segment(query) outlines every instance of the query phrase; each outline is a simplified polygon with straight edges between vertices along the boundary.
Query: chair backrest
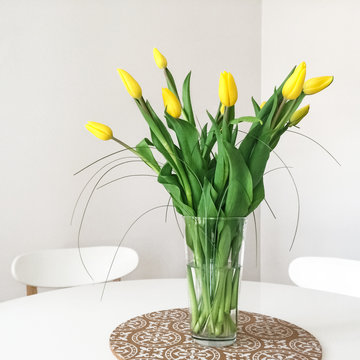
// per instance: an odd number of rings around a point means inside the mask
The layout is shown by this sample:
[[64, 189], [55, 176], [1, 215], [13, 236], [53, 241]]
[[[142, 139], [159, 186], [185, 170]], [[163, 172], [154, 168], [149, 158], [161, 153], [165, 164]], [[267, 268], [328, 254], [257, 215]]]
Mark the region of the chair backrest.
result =
[[[103, 246], [99, 247], [87, 247], [81, 248], [81, 254], [85, 264], [91, 276], [86, 271], [81, 261], [78, 248], [55, 249], [38, 251], [24, 254], [18, 256], [13, 260], [12, 267], [12, 275], [18, 281], [24, 284], [36, 287], [69, 287], [95, 283], [105, 282], [107, 277], [108, 271], [117, 250], [116, 246]], [[121, 246], [118, 251], [108, 279], [110, 281], [118, 279], [133, 271], [138, 266], [138, 256], [135, 250]]]
[[331, 292], [358, 297], [360, 297], [360, 261], [346, 259], [326, 257], [299, 257], [291, 262], [289, 266], [289, 274], [290, 278], [297, 286]]

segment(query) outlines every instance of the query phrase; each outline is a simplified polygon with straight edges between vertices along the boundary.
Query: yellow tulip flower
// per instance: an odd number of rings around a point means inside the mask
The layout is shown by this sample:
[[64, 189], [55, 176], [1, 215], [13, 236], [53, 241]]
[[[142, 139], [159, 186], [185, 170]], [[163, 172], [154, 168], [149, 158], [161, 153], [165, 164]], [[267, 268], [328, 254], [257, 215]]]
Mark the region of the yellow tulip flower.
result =
[[181, 105], [178, 99], [175, 94], [168, 89], [163, 87], [162, 91], [162, 95], [164, 103], [164, 105], [168, 114], [175, 118], [179, 118], [182, 110]]
[[128, 92], [132, 97], [136, 99], [140, 99], [142, 96], [142, 90], [141, 88], [134, 78], [128, 73], [124, 70], [120, 69], [117, 69], [118, 72]]
[[154, 48], [153, 50], [153, 54], [156, 65], [161, 69], [163, 69], [167, 67], [167, 59], [161, 54], [157, 48]]
[[225, 71], [221, 73], [219, 83], [219, 97], [222, 104], [228, 107], [232, 106], [236, 103], [238, 96], [238, 94], [236, 84], [233, 77], [231, 73]]
[[298, 124], [308, 113], [309, 111], [310, 105], [307, 105], [294, 112], [290, 119], [290, 126], [294, 126]]
[[223, 116], [225, 109], [225, 105], [223, 104], [221, 104], [220, 112]]
[[283, 97], [288, 100], [293, 100], [297, 98], [301, 93], [302, 92], [306, 74], [306, 66], [305, 62], [303, 62], [297, 66], [293, 73], [288, 79], [285, 83], [282, 90]]
[[110, 127], [107, 126], [103, 124], [91, 121], [90, 121], [86, 124], [85, 128], [91, 132], [91, 133], [97, 137], [102, 140], [109, 140], [113, 138], [113, 133]]
[[266, 103], [266, 101], [263, 101], [260, 105], [260, 109], [262, 109]]
[[320, 77], [312, 78], [306, 81], [304, 85], [303, 90], [306, 95], [311, 95], [317, 93], [321, 91], [330, 85], [333, 81], [334, 77], [332, 76], [324, 76]]

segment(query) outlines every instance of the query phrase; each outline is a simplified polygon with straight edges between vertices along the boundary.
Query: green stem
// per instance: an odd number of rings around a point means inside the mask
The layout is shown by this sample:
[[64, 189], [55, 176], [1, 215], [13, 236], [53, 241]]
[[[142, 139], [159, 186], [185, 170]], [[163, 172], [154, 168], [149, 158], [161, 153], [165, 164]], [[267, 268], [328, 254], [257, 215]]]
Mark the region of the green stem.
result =
[[119, 139], [118, 139], [114, 137], [111, 139], [113, 140], [121, 145], [125, 148], [133, 153], [137, 156], [144, 162], [152, 169], [154, 170], [156, 174], [159, 174], [160, 172], [158, 169], [149, 162], [142, 156], [133, 148], [128, 145]]
[[[151, 129], [162, 144], [167, 152], [170, 156], [176, 166], [176, 170], [183, 186], [188, 204], [191, 207], [193, 207], [192, 194], [191, 187], [187, 176], [183, 166], [179, 161], [175, 153], [175, 148], [173, 150], [157, 126], [155, 126]], [[140, 97], [139, 101], [141, 108], [153, 119], [152, 115], [147, 106], [143, 97]]]
[[181, 101], [180, 100], [177, 89], [174, 78], [173, 77], [171, 73], [168, 69], [167, 67], [165, 68], [164, 69], [164, 73], [169, 90], [173, 92], [177, 97], [179, 101]]
[[232, 285], [231, 305], [231, 309], [235, 309], [237, 308], [238, 296], [239, 284], [240, 268], [237, 268], [234, 275]]
[[287, 100], [286, 98], [283, 98], [281, 103], [271, 122], [271, 128], [275, 128], [277, 120]]
[[305, 96], [304, 92], [303, 94], [302, 92], [299, 97], [295, 100], [294, 100], [292, 104], [280, 120], [278, 124], [275, 128], [276, 131], [280, 129], [287, 123], [288, 119], [288, 118], [296, 109], [301, 103]]
[[190, 298], [191, 314], [191, 327], [193, 328], [195, 325], [198, 319], [198, 305], [197, 303], [195, 290], [193, 280], [192, 271], [190, 267], [188, 267], [187, 270], [187, 274], [189, 293]]

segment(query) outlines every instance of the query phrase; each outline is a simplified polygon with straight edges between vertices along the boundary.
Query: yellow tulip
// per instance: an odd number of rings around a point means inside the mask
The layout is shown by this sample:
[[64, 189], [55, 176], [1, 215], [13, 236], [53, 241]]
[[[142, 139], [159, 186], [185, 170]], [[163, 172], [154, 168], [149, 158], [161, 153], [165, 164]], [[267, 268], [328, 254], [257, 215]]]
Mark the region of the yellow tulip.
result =
[[163, 69], [167, 67], [167, 59], [161, 54], [157, 48], [154, 48], [153, 50], [153, 54], [156, 65], [161, 69]]
[[312, 78], [306, 81], [304, 85], [303, 90], [306, 95], [311, 95], [317, 93], [321, 91], [330, 85], [333, 81], [334, 77], [332, 76], [324, 76], [320, 77]]
[[220, 113], [223, 114], [224, 114], [225, 109], [225, 105], [223, 104], [221, 104]]
[[237, 88], [233, 77], [231, 73], [225, 71], [221, 73], [219, 83], [219, 97], [222, 104], [228, 107], [232, 106], [236, 103], [238, 96]]
[[260, 105], [260, 109], [262, 109], [266, 103], [266, 101], [263, 101]]
[[89, 121], [86, 125], [86, 129], [88, 130], [97, 137], [102, 140], [108, 140], [113, 138], [113, 133], [110, 127], [107, 126], [103, 124], [91, 121]]
[[162, 95], [164, 103], [164, 105], [168, 114], [175, 118], [179, 118], [181, 114], [181, 105], [178, 99], [175, 94], [170, 91], [169, 89], [163, 87], [162, 91]]
[[140, 99], [142, 96], [142, 90], [141, 88], [134, 78], [128, 73], [124, 70], [120, 69], [117, 69], [118, 72], [128, 92], [132, 97], [136, 99]]
[[306, 74], [306, 66], [305, 62], [303, 62], [297, 66], [293, 73], [288, 79], [285, 83], [283, 87], [282, 92], [284, 98], [289, 100], [293, 100], [297, 98], [301, 93], [302, 92]]
[[307, 105], [294, 112], [290, 119], [290, 126], [294, 126], [298, 124], [308, 113], [309, 111], [310, 105]]

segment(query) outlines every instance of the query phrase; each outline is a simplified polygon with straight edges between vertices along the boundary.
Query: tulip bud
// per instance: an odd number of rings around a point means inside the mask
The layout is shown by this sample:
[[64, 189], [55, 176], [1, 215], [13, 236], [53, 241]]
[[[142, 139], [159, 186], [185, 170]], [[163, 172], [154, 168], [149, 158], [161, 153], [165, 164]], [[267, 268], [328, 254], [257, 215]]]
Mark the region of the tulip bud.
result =
[[289, 100], [293, 100], [297, 98], [301, 93], [303, 89], [304, 82], [306, 73], [306, 66], [305, 62], [303, 62], [297, 66], [293, 73], [288, 79], [285, 83], [283, 87], [282, 92], [284, 98]]
[[262, 109], [266, 103], [266, 101], [263, 101], [260, 105], [260, 109]]
[[107, 126], [103, 124], [91, 121], [89, 121], [85, 126], [87, 130], [88, 130], [97, 137], [102, 140], [108, 140], [113, 138], [113, 133], [110, 127]]
[[311, 95], [317, 93], [321, 91], [330, 85], [333, 81], [334, 77], [332, 76], [324, 76], [320, 77], [312, 78], [306, 81], [304, 85], [303, 90], [306, 95]]
[[298, 124], [308, 113], [309, 111], [310, 105], [307, 105], [294, 112], [290, 119], [290, 126], [294, 126]]
[[237, 88], [233, 77], [231, 73], [227, 72], [224, 71], [220, 76], [219, 85], [219, 97], [222, 104], [228, 107], [233, 106], [236, 102], [238, 97]]
[[156, 65], [161, 69], [163, 69], [167, 67], [167, 59], [159, 52], [157, 48], [154, 48], [153, 50], [153, 54]]
[[128, 73], [124, 70], [120, 69], [117, 69], [118, 72], [128, 92], [132, 97], [136, 99], [140, 99], [142, 96], [142, 92], [141, 88], [134, 78]]
[[220, 112], [223, 116], [225, 109], [225, 105], [223, 104], [221, 104]]
[[181, 109], [182, 111], [181, 105], [178, 99], [175, 94], [168, 89], [167, 88], [163, 88], [162, 90], [162, 94], [165, 108], [166, 108], [166, 112], [170, 115], [175, 118], [179, 118], [181, 114]]

